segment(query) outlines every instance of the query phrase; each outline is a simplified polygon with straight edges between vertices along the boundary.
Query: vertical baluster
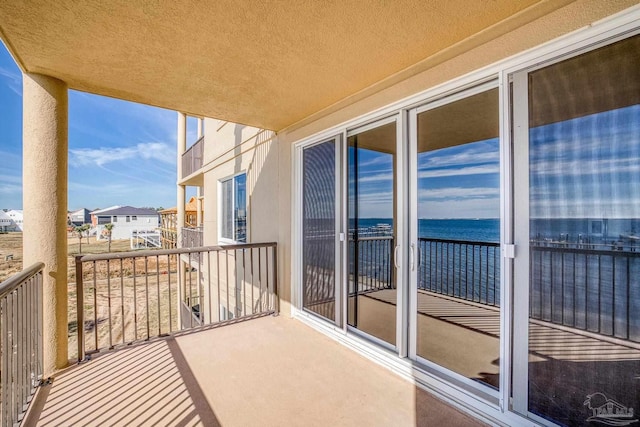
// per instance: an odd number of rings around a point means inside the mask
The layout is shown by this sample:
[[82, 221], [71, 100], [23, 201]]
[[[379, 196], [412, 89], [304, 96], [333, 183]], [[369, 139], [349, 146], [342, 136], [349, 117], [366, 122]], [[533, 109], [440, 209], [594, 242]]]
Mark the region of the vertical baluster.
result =
[[612, 311], [611, 309], [612, 317], [612, 336], [616, 337], [616, 278], [616, 256], [612, 256]]
[[242, 303], [243, 311], [243, 316], [247, 316], [246, 301], [246, 277], [245, 252], [245, 248], [241, 249], [242, 257], [242, 279], [243, 301], [243, 305]]
[[601, 297], [602, 292], [601, 285], [601, 280], [602, 276], [601, 271], [601, 255], [597, 255], [598, 259], [598, 265], [597, 284], [598, 290], [597, 288], [598, 302], [598, 331], [600, 334], [601, 330], [601, 312], [602, 314]]
[[132, 282], [133, 289], [133, 310], [134, 332], [134, 340], [137, 341], [139, 336], [137, 335], [138, 329], [138, 322], [137, 324], [138, 316], [137, 304], [136, 271], [136, 257], [132, 257], [132, 267], [133, 283]]
[[262, 265], [261, 258], [261, 249], [259, 246], [258, 251], [258, 280], [259, 284], [260, 302], [260, 312], [264, 312], [264, 305], [262, 285], [262, 272], [261, 263]]
[[145, 304], [146, 326], [146, 340], [150, 339], [150, 324], [149, 301], [149, 293], [148, 270], [148, 257], [144, 255], [144, 266], [145, 288]]
[[76, 323], [78, 342], [77, 341], [78, 349], [78, 362], [84, 359], [84, 339], [85, 341], [84, 332], [84, 286], [82, 274], [82, 261], [80, 256], [76, 256]]
[[251, 278], [251, 315], [255, 314], [255, 306], [256, 302], [255, 301], [254, 290], [255, 286], [254, 275], [254, 265], [253, 258], [254, 248], [250, 248], [250, 262], [251, 268], [250, 272]]
[[172, 292], [171, 285], [171, 254], [167, 254], [167, 279], [168, 301], [168, 305], [169, 327], [169, 333], [173, 332], [173, 318], [172, 314], [173, 310], [172, 298], [171, 296]]
[[226, 314], [231, 312], [230, 295], [229, 290], [230, 286], [229, 285], [229, 254], [228, 250], [225, 249], [225, 262], [226, 284], [226, 298], [227, 300], [225, 318], [226, 316], [226, 320], [228, 320], [228, 314]]
[[189, 322], [190, 328], [193, 328], [193, 297], [192, 286], [193, 288], [192, 279], [191, 252], [188, 252], [188, 265], [187, 269], [188, 273], [188, 282], [189, 290], [188, 294]]
[[217, 316], [218, 320], [219, 321], [223, 320], [220, 308], [221, 306], [221, 286], [220, 263], [220, 250], [218, 249], [214, 252], [216, 252], [216, 265], [217, 269], [216, 273], [217, 279], [217, 308], [218, 312]]
[[112, 314], [110, 284], [110, 260], [107, 260], [107, 276], [108, 308], [108, 321], [109, 343], [109, 349], [113, 348], [112, 337]]
[[160, 274], [159, 255], [155, 255], [156, 263], [156, 277], [157, 299], [157, 310], [158, 332], [158, 336], [162, 335], [161, 325], [162, 326], [161, 296], [160, 285]]
[[124, 275], [123, 260], [121, 257], [120, 262], [120, 288], [121, 286], [120, 292], [121, 302], [120, 300], [121, 309], [122, 323], [121, 321], [122, 327], [122, 343], [125, 343], [125, 319], [124, 296]]
[[565, 261], [564, 263], [565, 258], [564, 253], [560, 252], [561, 260], [561, 304], [560, 302], [561, 310], [561, 318], [560, 320], [562, 325], [566, 324], [565, 323], [565, 283], [564, 279], [565, 275]]
[[93, 307], [94, 321], [93, 325], [95, 346], [94, 350], [98, 351], [99, 347], [98, 324], [97, 309], [97, 275], [96, 271], [97, 265], [96, 261], [92, 261], [93, 271]]
[[211, 293], [212, 295], [211, 286], [211, 253], [212, 252], [208, 251], [206, 252], [207, 256], [207, 279], [208, 299], [209, 323], [213, 323], [212, 304], [212, 298]]

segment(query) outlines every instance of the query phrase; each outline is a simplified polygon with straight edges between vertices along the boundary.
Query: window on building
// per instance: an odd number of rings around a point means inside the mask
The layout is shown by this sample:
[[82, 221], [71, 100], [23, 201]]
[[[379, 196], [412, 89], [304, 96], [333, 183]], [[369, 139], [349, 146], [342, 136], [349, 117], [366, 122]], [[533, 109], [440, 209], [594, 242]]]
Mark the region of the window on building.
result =
[[246, 242], [246, 173], [242, 173], [231, 178], [221, 181], [221, 222], [220, 235], [222, 239], [232, 240], [238, 242]]
[[117, 216], [113, 216], [112, 222], [117, 222]]
[[133, 215], [132, 218], [133, 221], [137, 221], [137, 216]]
[[130, 222], [131, 218], [130, 216], [126, 216], [126, 222]]

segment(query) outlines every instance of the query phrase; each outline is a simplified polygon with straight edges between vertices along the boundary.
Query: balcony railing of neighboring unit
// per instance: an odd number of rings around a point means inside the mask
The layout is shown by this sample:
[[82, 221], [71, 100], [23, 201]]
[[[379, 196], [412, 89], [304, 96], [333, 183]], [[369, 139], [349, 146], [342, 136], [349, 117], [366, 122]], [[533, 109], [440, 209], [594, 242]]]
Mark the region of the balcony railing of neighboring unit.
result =
[[203, 165], [204, 143], [204, 136], [202, 136], [190, 147], [183, 153], [182, 158], [182, 179], [192, 174], [201, 169]]
[[42, 378], [43, 373], [42, 338], [42, 271], [44, 267], [44, 263], [37, 263], [15, 275], [0, 284], [0, 346], [1, 350], [0, 365], [1, 378], [0, 382], [1, 390], [1, 417], [3, 426], [11, 426], [20, 423], [31, 401], [33, 395]]
[[203, 227], [182, 227], [181, 243], [183, 248], [194, 248], [203, 246]]
[[77, 333], [78, 361], [95, 352], [203, 326], [219, 324], [227, 321], [278, 313], [277, 243], [256, 243], [251, 244], [143, 251], [88, 255], [77, 255], [76, 261], [77, 321], [79, 326]]

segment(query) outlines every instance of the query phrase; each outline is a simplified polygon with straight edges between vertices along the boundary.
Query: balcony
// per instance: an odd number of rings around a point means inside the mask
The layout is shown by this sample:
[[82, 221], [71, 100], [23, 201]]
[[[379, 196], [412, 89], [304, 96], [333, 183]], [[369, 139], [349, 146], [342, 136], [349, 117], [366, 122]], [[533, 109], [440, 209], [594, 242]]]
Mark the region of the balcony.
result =
[[268, 316], [222, 327], [174, 336], [94, 357], [91, 361], [74, 366], [58, 374], [51, 385], [44, 387], [34, 406], [33, 417], [28, 420], [31, 425], [197, 425], [216, 426], [335, 425], [400, 426], [423, 425], [482, 425], [385, 369], [361, 357], [332, 340], [294, 320], [283, 317]]
[[204, 136], [202, 136], [190, 147], [182, 154], [182, 174], [181, 178], [183, 179], [193, 174], [201, 169], [203, 165], [204, 145]]
[[203, 227], [183, 227], [181, 230], [181, 246], [184, 248], [188, 248], [203, 247]]

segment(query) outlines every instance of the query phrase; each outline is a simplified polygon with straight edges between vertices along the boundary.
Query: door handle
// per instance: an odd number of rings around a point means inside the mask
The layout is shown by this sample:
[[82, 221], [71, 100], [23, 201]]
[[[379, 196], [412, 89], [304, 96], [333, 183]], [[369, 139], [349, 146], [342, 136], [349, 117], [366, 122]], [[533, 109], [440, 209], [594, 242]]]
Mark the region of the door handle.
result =
[[411, 271], [415, 271], [415, 244], [413, 243], [409, 246], [411, 247], [410, 256]]
[[398, 262], [398, 251], [400, 247], [399, 245], [396, 245], [394, 249], [394, 264], [396, 269], [399, 269], [400, 267], [399, 263]]

